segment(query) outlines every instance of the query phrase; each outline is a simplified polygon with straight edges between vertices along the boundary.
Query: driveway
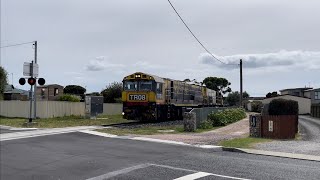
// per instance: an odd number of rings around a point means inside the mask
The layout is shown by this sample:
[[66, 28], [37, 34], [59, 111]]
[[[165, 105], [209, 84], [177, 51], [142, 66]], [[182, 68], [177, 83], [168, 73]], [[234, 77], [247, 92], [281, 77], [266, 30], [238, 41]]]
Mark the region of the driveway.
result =
[[258, 144], [256, 146], [257, 149], [264, 150], [283, 152], [302, 154], [304, 154], [315, 155], [320, 156], [320, 119], [309, 117], [311, 116], [299, 116], [299, 129], [300, 135], [299, 140], [295, 140], [295, 141], [292, 140], [274, 141], [268, 143]]

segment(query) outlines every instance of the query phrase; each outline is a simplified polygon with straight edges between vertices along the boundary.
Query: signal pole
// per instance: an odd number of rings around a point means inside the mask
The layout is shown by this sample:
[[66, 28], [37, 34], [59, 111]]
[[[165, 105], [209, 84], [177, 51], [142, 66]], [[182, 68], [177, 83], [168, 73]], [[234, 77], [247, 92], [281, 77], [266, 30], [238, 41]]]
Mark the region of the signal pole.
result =
[[243, 95], [243, 84], [242, 69], [242, 59], [240, 59], [240, 107], [242, 107]]
[[[37, 104], [36, 106], [37, 98], [37, 83], [35, 83], [34, 86], [34, 98], [33, 96], [34, 100], [34, 119], [36, 120], [37, 115], [36, 111], [37, 113]], [[34, 58], [34, 63], [37, 64], [37, 41], [35, 41], [34, 44], [34, 51], [35, 49], [34, 54], [35, 57]], [[37, 77], [33, 77], [35, 78], [35, 81], [37, 81]]]

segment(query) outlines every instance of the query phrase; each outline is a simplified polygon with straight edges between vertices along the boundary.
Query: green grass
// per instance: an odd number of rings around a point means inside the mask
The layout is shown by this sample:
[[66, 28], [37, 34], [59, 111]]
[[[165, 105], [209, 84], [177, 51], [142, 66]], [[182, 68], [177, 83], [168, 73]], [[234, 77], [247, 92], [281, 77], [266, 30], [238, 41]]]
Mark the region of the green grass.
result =
[[[164, 134], [168, 134], [187, 133], [200, 133], [212, 130], [219, 128], [220, 127], [215, 127], [208, 129], [198, 129], [194, 132], [185, 132], [183, 126], [184, 125], [173, 125], [169, 126], [152, 126], [137, 128], [131, 128], [133, 129], [125, 128], [114, 128], [100, 129], [96, 131], [107, 133], [121, 136], [128, 135], [145, 135]], [[172, 132], [159, 132], [159, 130], [175, 130]]]
[[[122, 115], [108, 115], [110, 116], [105, 116], [104, 115], [102, 119], [99, 119], [100, 117], [96, 119], [86, 119], [83, 117], [75, 116], [56, 118], [41, 119], [33, 120], [33, 122], [37, 122], [31, 127], [44, 128], [59, 128], [64, 127], [81, 126], [102, 125], [108, 125], [112, 124], [129, 122], [131, 122], [127, 120], [122, 118]], [[1, 117], [0, 120], [0, 124], [3, 125], [14, 127], [24, 127], [24, 123], [28, 121], [27, 119], [17, 118], [9, 118]]]
[[243, 148], [254, 148], [254, 145], [257, 143], [261, 143], [273, 141], [269, 139], [259, 138], [245, 137], [247, 138], [239, 138], [223, 141], [222, 141], [218, 144], [225, 147]]

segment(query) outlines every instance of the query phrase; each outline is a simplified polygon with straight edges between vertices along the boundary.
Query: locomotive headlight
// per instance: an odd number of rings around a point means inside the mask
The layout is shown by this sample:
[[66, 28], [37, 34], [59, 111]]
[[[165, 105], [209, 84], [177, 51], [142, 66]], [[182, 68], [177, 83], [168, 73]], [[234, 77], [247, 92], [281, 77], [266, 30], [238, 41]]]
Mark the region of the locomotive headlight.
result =
[[124, 111], [123, 113], [122, 111], [122, 115], [125, 115]]
[[136, 78], [140, 78], [142, 76], [140, 74], [136, 74], [135, 76]]

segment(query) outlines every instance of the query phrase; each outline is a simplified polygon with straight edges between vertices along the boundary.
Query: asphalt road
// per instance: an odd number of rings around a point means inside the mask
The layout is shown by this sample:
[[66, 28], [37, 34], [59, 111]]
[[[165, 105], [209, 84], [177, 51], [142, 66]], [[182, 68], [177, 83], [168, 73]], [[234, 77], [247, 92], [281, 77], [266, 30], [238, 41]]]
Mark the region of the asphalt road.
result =
[[79, 179], [102, 179], [106, 178], [115, 179], [169, 179], [182, 178], [187, 179], [187, 175], [202, 179], [228, 179], [237, 178], [260, 179], [319, 179], [320, 175], [320, 162], [298, 160], [246, 154], [242, 153], [225, 152], [218, 149], [203, 149], [192, 147], [122, 139], [108, 138], [76, 132], [72, 133], [37, 137], [5, 141], [1, 141], [0, 168], [0, 179]]

